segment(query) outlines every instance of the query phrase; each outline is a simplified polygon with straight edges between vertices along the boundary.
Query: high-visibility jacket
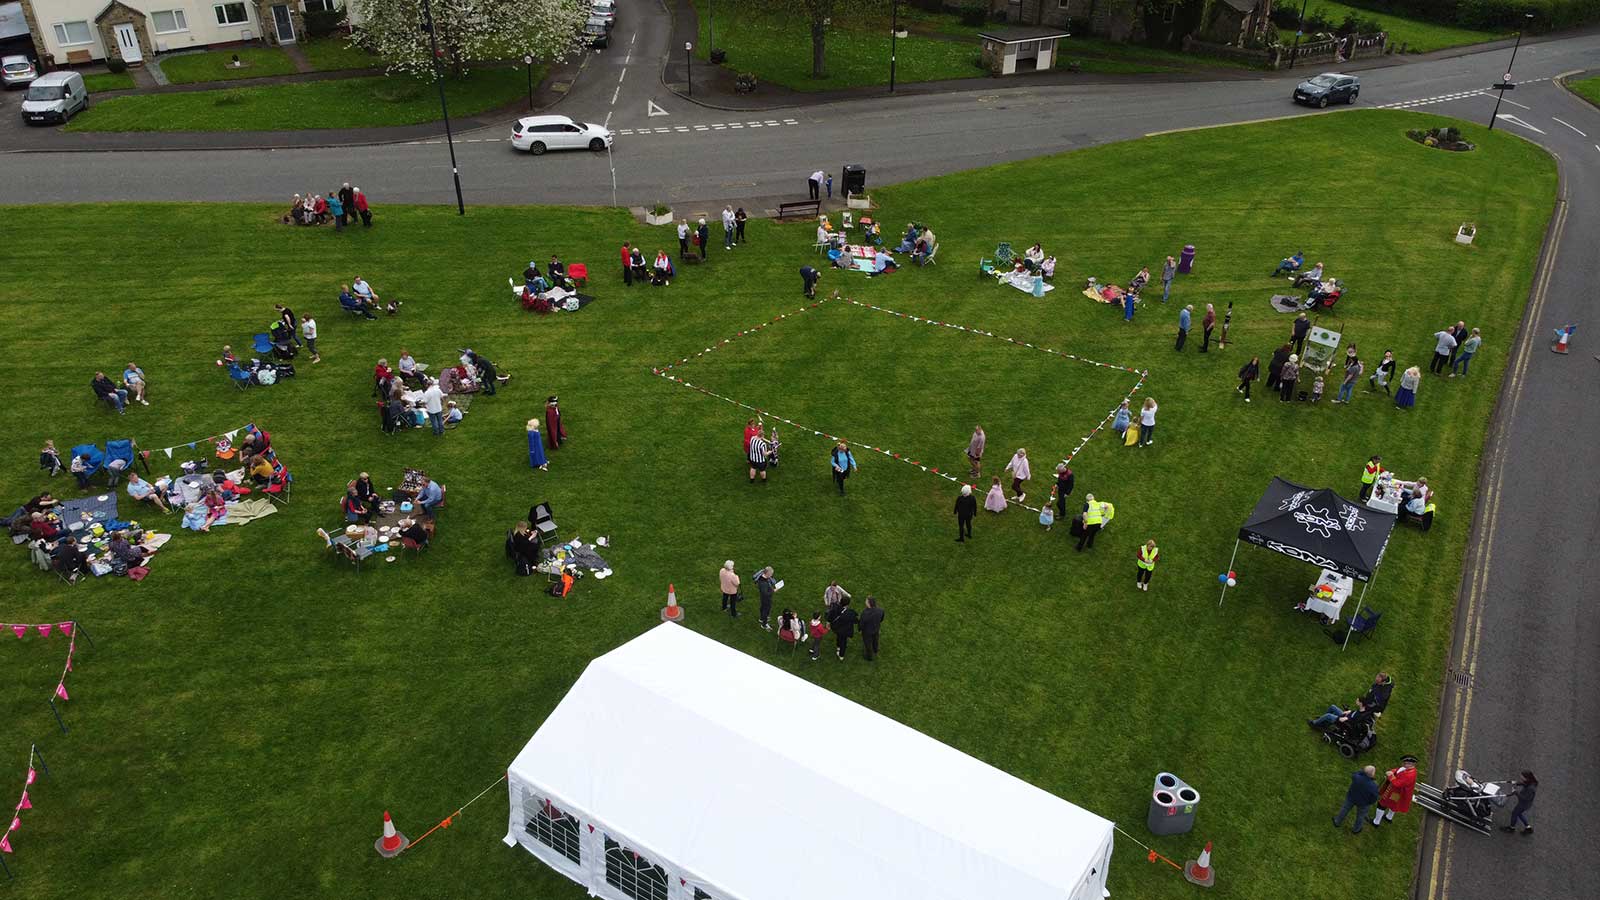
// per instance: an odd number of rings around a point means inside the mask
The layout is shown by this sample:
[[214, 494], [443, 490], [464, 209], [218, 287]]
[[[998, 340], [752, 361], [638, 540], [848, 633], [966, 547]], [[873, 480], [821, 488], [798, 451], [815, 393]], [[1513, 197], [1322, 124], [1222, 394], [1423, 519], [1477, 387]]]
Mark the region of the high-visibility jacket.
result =
[[1115, 513], [1115, 509], [1113, 504], [1109, 502], [1100, 502], [1102, 516], [1101, 521], [1102, 525], [1110, 523], [1114, 517]]
[[1103, 505], [1098, 501], [1089, 501], [1086, 506], [1083, 516], [1083, 521], [1085, 526], [1094, 525], [1101, 525], [1104, 521]]
[[1383, 470], [1381, 464], [1369, 462], [1364, 468], [1361, 479], [1361, 483], [1366, 484], [1373, 484], [1376, 480]]
[[1137, 563], [1138, 567], [1147, 571], [1153, 571], [1159, 556], [1159, 548], [1150, 548], [1146, 545], [1141, 545], [1138, 550], [1138, 554]]

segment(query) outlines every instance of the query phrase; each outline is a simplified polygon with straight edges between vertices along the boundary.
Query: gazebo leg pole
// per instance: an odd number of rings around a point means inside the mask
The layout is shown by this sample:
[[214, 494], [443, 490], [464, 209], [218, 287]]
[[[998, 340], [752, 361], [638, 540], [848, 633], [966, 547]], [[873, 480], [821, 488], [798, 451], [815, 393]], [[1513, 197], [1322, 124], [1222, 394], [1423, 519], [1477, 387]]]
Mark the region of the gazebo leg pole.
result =
[[[1240, 540], [1236, 539], [1235, 546], [1229, 562], [1225, 572], [1233, 571], [1232, 567], [1236, 558]], [[1227, 588], [1226, 579], [1224, 579], [1221, 595], [1219, 595], [1219, 609], [1223, 604], [1223, 600], [1225, 596]]]
[[1342, 651], [1347, 648], [1353, 628], [1353, 624], [1360, 612], [1364, 603], [1365, 594], [1371, 582], [1370, 581], [1363, 583], [1363, 589], [1358, 600], [1358, 605], [1350, 620], [1350, 624], [1347, 627], [1347, 632], [1340, 650]]

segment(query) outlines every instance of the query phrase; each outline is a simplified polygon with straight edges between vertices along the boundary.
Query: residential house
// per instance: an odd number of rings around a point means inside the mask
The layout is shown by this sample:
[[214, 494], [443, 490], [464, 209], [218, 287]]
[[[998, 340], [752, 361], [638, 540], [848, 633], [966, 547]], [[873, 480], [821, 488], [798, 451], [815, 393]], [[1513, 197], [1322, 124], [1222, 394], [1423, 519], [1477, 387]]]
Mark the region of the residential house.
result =
[[1201, 30], [1200, 37], [1204, 40], [1219, 44], [1234, 45], [1241, 47], [1251, 46], [1266, 35], [1272, 9], [1272, 0], [1217, 0], [1210, 7], [1205, 27]]
[[135, 65], [159, 53], [249, 42], [289, 44], [304, 36], [303, 12], [330, 10], [342, 5], [340, 0], [108, 0], [20, 0], [42, 62], [51, 67], [116, 58]]

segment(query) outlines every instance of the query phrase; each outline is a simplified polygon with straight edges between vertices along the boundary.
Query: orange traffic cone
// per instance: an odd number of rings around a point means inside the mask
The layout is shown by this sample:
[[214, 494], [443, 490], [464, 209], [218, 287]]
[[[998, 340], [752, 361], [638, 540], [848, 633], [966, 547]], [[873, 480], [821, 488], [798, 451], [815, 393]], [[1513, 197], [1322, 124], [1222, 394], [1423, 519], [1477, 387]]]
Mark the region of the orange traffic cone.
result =
[[661, 610], [661, 621], [681, 622], [684, 620], [684, 613], [681, 607], [677, 605], [674, 586], [669, 582], [667, 606]]
[[1205, 887], [1212, 887], [1215, 882], [1215, 872], [1210, 863], [1212, 844], [1208, 842], [1200, 854], [1199, 859], [1186, 861], [1183, 871], [1184, 877], [1191, 883]]
[[383, 835], [375, 842], [375, 848], [380, 855], [385, 858], [393, 858], [406, 849], [410, 842], [406, 836], [398, 832], [393, 823], [389, 812], [385, 810], [384, 817]]
[[1561, 354], [1569, 354], [1569, 340], [1572, 333], [1576, 328], [1572, 324], [1555, 330], [1556, 337], [1551, 347], [1552, 351]]

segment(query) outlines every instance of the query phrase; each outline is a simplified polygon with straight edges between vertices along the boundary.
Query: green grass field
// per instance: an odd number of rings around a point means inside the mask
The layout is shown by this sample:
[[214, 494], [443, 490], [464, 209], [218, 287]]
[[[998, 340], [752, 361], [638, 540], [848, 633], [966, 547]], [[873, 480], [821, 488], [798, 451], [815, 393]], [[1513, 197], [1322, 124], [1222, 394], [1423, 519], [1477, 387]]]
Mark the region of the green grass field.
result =
[[[167, 57], [160, 61], [161, 69], [171, 83], [180, 84], [246, 79], [293, 74], [297, 71], [294, 63], [281, 49], [268, 47], [240, 47], [225, 50], [188, 53]], [[243, 68], [232, 68], [228, 65], [236, 54], [244, 64]]]
[[[1390, 13], [1367, 9], [1359, 5], [1344, 4], [1327, 0], [1313, 0], [1306, 14], [1311, 16], [1319, 12], [1336, 24], [1351, 14], [1379, 22], [1388, 34], [1391, 47], [1405, 44], [1407, 53], [1421, 53], [1490, 41], [1510, 36], [1509, 32], [1483, 31], [1435, 23]], [[1281, 33], [1281, 38], [1287, 43], [1293, 41], [1293, 29]]]
[[1565, 87], [1600, 107], [1600, 76], [1596, 76], [1574, 81], [1564, 81]]
[[300, 44], [300, 49], [316, 70], [325, 71], [381, 67], [382, 63], [380, 59], [358, 48], [351, 48], [343, 36], [335, 36], [309, 40]]
[[90, 94], [108, 91], [130, 89], [136, 86], [133, 77], [127, 73], [107, 73], [88, 74], [84, 75], [85, 85]]
[[[279, 130], [406, 125], [438, 120], [440, 104], [435, 86], [401, 76], [372, 76], [337, 80], [178, 93], [152, 94], [113, 98], [72, 119], [68, 131], [204, 131]], [[525, 77], [520, 69], [483, 69], [447, 83], [452, 114], [468, 116], [507, 105], [525, 92]]]
[[[1381, 667], [1399, 680], [1373, 764], [1428, 755], [1485, 429], [1557, 187], [1553, 163], [1529, 142], [1460, 122], [1476, 153], [1439, 153], [1406, 140], [1404, 130], [1448, 121], [1415, 113], [1359, 111], [1171, 135], [875, 190], [883, 222], [929, 221], [940, 233], [939, 265], [874, 279], [829, 270], [822, 291], [1142, 369], [1161, 408], [1154, 446], [1127, 450], [1102, 433], [1075, 459], [1079, 490], [1117, 503], [1118, 516], [1091, 553], [1073, 553], [1064, 526], [1046, 534], [1025, 509], [980, 517], [972, 544], [953, 544], [953, 484], [866, 449], [845, 499], [832, 492], [823, 438], [785, 428], [783, 464], [766, 487], [747, 485], [738, 440], [746, 411], [651, 375], [651, 368], [719, 346], [674, 371], [727, 395], [955, 470], [975, 421], [988, 430], [990, 474], [1021, 444], [1035, 460], [1034, 500], [1051, 467], [1128, 388], [1131, 378], [835, 301], [722, 346], [716, 342], [803, 306], [796, 268], [814, 260], [810, 225], [751, 222], [750, 244], [683, 271], [670, 288], [623, 287], [611, 263], [622, 240], [670, 247], [671, 236], [611, 210], [384, 207], [370, 231], [278, 226], [275, 207], [203, 204], [18, 207], [35, 243], [78, 248], [52, 257], [4, 246], [0, 320], [10, 358], [43, 361], [0, 408], [0, 481], [15, 504], [47, 487], [76, 497], [68, 475], [49, 481], [33, 466], [37, 446], [130, 436], [153, 449], [260, 422], [297, 478], [293, 504], [257, 524], [176, 535], [140, 585], [103, 578], [70, 589], [13, 550], [0, 565], [9, 621], [81, 619], [97, 641], [76, 663], [61, 736], [46, 706], [65, 644], [6, 643], [12, 677], [0, 692], [0, 744], [19, 783], [29, 741], [39, 741], [56, 777], [37, 786], [7, 861], [30, 898], [279, 896], [580, 898], [581, 891], [522, 852], [504, 847], [505, 795], [497, 790], [396, 862], [372, 853], [384, 809], [414, 838], [492, 783], [592, 658], [652, 627], [672, 581], [692, 628], [865, 704], [1106, 817], [1179, 861], [1213, 839], [1225, 897], [1405, 898], [1422, 815], [1353, 838], [1329, 830], [1352, 766], [1308, 733], [1303, 719], [1331, 701], [1349, 702]], [[1273, 474], [1354, 494], [1361, 464], [1374, 451], [1402, 475], [1427, 475], [1440, 492], [1434, 530], [1398, 529], [1369, 600], [1386, 613], [1376, 638], [1341, 654], [1313, 622], [1289, 611], [1315, 573], [1286, 557], [1241, 550], [1238, 588], [1218, 610], [1216, 588], [1239, 525]], [[1425, 379], [1414, 410], [1359, 392], [1351, 407], [1242, 403], [1233, 375], [1249, 353], [1269, 354], [1289, 325], [1267, 305], [1276, 259], [1302, 247], [1348, 283], [1337, 321], [1368, 360], [1393, 347], [1404, 365], [1425, 363], [1439, 327], [1462, 317], [1486, 335], [1470, 379]], [[888, 612], [881, 660], [805, 663], [751, 621], [718, 618], [715, 570], [729, 557], [746, 573], [769, 562], [789, 585], [778, 599], [810, 612], [828, 578], [881, 598]], [[364, 469], [389, 486], [407, 465], [426, 469], [450, 488], [435, 547], [424, 556], [354, 570], [327, 555], [313, 529], [338, 525], [342, 485]], [[459, 430], [382, 436], [369, 396], [373, 360], [406, 348], [435, 367], [470, 345], [515, 376], [498, 397], [480, 398]], [[1132, 322], [1076, 292], [1085, 275], [1122, 282], [1188, 242], [1200, 247], [1196, 273], [1177, 281], [1174, 303], [1235, 303], [1231, 345], [1207, 354], [1172, 352], [1176, 306], [1153, 303]], [[565, 536], [611, 535], [614, 576], [556, 602], [512, 573], [500, 550], [506, 529], [548, 499]], [[275, 301], [319, 316], [323, 360], [282, 385], [237, 392], [211, 363], [223, 342], [239, 347], [271, 320]], [[552, 253], [593, 266], [595, 303], [580, 313], [537, 318], [512, 305], [503, 278]], [[1041, 242], [1059, 257], [1057, 289], [1042, 301], [974, 276], [997, 241]], [[1203, 794], [1195, 834], [1151, 840], [1143, 823], [1152, 776], [1176, 771]], [[1194, 889], [1120, 835], [1110, 877], [1114, 897], [1191, 898]], [[118, 418], [90, 398], [89, 377], [133, 359], [148, 372], [152, 403]], [[527, 468], [523, 423], [559, 393], [573, 439], [542, 473]], [[356, 322], [338, 311], [335, 292], [357, 272], [405, 305], [399, 318]], [[1350, 198], [1330, 222], [1280, 191], [1313, 163], [1327, 195]], [[1163, 553], [1150, 594], [1133, 590], [1134, 548], [1154, 535]], [[851, 765], [894, 766], [841, 735]], [[1055, 197], [1049, 204], [1010, 203], [996, 225], [994, 197]], [[1471, 248], [1450, 240], [1462, 220], [1481, 227]], [[84, 283], [118, 285], [84, 307]], [[690, 746], [679, 765], [717, 766]]]

